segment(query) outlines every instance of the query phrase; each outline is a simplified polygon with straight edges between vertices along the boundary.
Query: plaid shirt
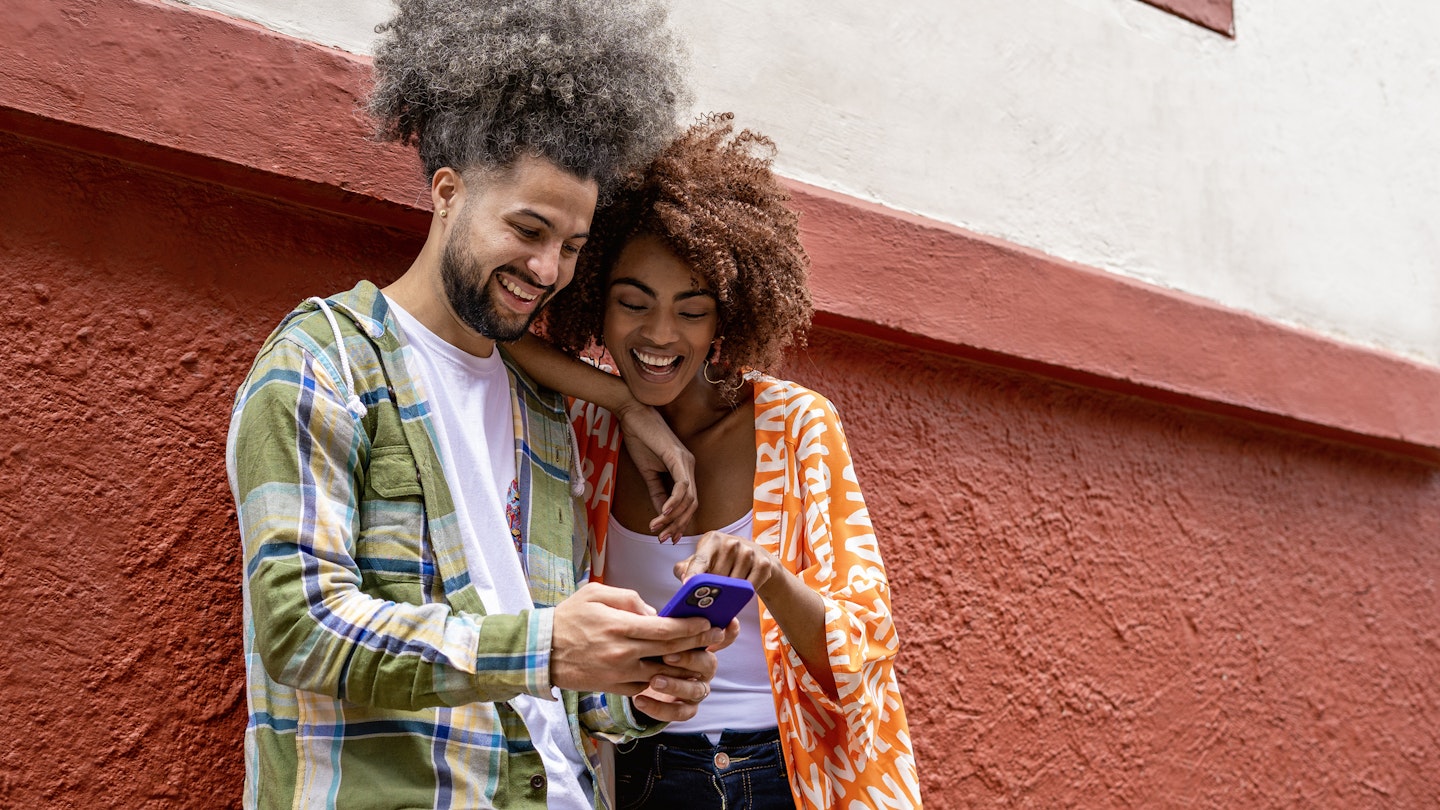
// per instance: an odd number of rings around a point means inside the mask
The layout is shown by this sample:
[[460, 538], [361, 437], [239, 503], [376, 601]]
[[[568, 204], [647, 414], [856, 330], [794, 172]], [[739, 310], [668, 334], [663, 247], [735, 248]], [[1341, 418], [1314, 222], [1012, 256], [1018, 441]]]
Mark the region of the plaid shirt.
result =
[[[562, 398], [540, 390], [510, 362], [521, 534], [519, 548], [536, 608], [516, 615], [487, 615], [467, 572], [457, 517], [444, 474], [428, 403], [406, 368], [404, 345], [379, 289], [366, 282], [329, 300], [335, 327], [313, 302], [301, 305], [269, 336], [236, 398], [227, 446], [227, 464], [244, 546], [244, 615], [249, 717], [245, 740], [245, 808], [545, 807], [544, 767], [518, 714], [505, 701], [523, 693], [548, 698], [553, 608], [589, 576], [586, 537], [571, 490], [571, 437]], [[586, 730], [609, 739], [645, 734], [619, 696], [562, 692], [576, 745], [596, 761]], [[342, 366], [336, 331], [343, 337], [349, 375]]]

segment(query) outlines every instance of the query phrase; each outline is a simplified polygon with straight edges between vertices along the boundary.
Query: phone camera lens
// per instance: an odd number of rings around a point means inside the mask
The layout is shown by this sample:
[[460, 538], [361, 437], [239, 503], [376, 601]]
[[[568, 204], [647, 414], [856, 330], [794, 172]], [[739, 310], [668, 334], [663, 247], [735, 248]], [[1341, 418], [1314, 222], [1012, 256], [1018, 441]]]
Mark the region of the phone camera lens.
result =
[[714, 589], [709, 586], [701, 586], [694, 591], [694, 594], [697, 598], [709, 596], [717, 589]]
[[700, 608], [708, 608], [714, 601], [713, 597], [707, 595], [700, 598], [697, 603]]

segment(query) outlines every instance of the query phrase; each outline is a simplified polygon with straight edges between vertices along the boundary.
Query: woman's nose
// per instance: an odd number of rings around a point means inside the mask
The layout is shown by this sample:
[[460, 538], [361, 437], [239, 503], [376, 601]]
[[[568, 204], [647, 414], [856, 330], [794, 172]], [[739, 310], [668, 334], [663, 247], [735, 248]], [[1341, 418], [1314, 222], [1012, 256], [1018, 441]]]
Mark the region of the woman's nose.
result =
[[646, 338], [660, 345], [666, 344], [675, 340], [678, 334], [674, 319], [667, 315], [657, 313], [646, 319], [643, 329], [643, 333]]

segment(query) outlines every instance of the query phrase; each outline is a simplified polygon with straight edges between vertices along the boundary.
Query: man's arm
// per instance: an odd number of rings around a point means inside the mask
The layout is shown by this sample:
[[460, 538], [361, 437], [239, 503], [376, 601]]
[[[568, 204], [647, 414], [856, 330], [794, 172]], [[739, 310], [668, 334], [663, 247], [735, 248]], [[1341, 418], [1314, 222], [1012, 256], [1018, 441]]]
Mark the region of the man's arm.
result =
[[[583, 589], [555, 608], [482, 616], [455, 611], [443, 602], [416, 604], [366, 591], [383, 590], [384, 572], [369, 570], [375, 561], [356, 556], [363, 507], [356, 486], [363, 433], [361, 424], [348, 412], [329, 373], [316, 357], [292, 342], [281, 339], [262, 356], [244, 388], [232, 426], [228, 452], [245, 551], [246, 593], [255, 626], [255, 647], [271, 679], [293, 687], [375, 707], [409, 709], [509, 699], [522, 692], [549, 698], [551, 687], [634, 694], [661, 677], [688, 681], [713, 675], [713, 661], [697, 670], [648, 660], [710, 643], [708, 623], [642, 616], [611, 600], [594, 598]], [[398, 551], [386, 560], [413, 563], [418, 572], [421, 515], [404, 513], [420, 503], [388, 500], [363, 506], [371, 519], [389, 520], [397, 547], [414, 540], [414, 554]], [[595, 663], [591, 668], [552, 665], [554, 660]], [[405, 537], [408, 516], [416, 537]]]
[[[360, 423], [348, 412], [329, 373], [316, 357], [294, 342], [277, 340], [257, 362], [238, 403], [228, 448], [245, 555], [246, 596], [254, 618], [256, 650], [271, 678], [292, 687], [378, 707], [412, 709], [482, 700], [504, 700], [524, 692], [548, 691], [549, 611], [482, 617], [453, 611], [445, 603], [417, 604], [367, 593], [361, 583], [382, 574], [356, 553], [361, 524], [361, 498], [355, 487], [364, 436]], [[388, 558], [420, 566], [418, 535], [424, 525], [418, 502], [381, 504], [394, 529], [396, 550]], [[406, 525], [413, 525], [414, 538], [406, 537]]]

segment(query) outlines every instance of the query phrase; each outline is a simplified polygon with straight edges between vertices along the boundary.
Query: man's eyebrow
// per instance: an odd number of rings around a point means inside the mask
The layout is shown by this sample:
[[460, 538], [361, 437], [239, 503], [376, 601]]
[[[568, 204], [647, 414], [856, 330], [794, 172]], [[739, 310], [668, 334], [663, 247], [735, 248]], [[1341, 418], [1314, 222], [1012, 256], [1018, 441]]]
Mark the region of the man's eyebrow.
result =
[[[520, 215], [527, 216], [537, 220], [548, 229], [555, 230], [554, 224], [546, 217], [533, 209], [527, 208], [521, 208], [516, 213]], [[568, 238], [575, 239], [588, 239], [590, 235], [588, 231], [573, 234]]]

